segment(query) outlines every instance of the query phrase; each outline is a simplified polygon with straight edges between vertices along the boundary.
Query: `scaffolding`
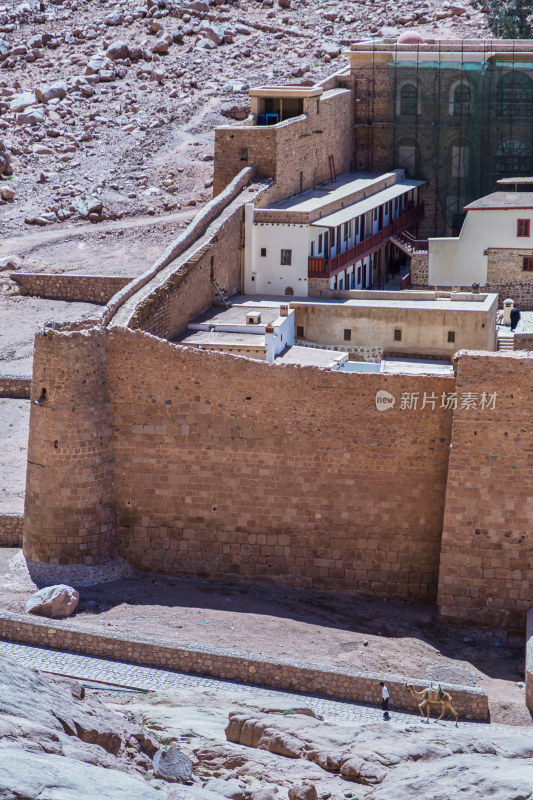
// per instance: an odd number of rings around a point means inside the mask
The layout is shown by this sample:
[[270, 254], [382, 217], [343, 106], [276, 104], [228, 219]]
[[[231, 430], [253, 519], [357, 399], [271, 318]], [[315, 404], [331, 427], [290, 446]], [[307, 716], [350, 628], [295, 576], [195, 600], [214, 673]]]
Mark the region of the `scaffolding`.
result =
[[457, 234], [464, 218], [464, 206], [476, 199], [496, 190], [498, 178], [530, 176], [533, 171], [533, 48], [530, 42], [501, 43], [493, 40], [482, 43], [456, 42], [453, 51], [447, 42], [435, 42], [432, 47], [410, 47], [408, 53], [394, 45], [369, 51], [367, 61], [356, 65], [356, 158], [359, 168], [378, 170], [402, 167], [408, 176], [428, 181], [425, 234]]

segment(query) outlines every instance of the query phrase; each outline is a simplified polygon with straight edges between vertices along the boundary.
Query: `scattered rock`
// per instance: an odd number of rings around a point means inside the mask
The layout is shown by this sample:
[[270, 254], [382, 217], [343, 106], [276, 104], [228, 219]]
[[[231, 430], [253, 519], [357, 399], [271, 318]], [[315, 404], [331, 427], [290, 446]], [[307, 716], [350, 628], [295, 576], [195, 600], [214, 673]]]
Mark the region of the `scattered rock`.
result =
[[315, 784], [300, 783], [295, 786], [290, 787], [289, 792], [289, 800], [318, 800], [318, 796]]
[[96, 214], [97, 215], [101, 213], [103, 209], [103, 203], [99, 198], [91, 196], [82, 197], [76, 198], [73, 203], [74, 208], [82, 217], [87, 218], [92, 214]]
[[10, 175], [12, 171], [10, 155], [7, 148], [2, 140], [0, 140], [0, 175]]
[[61, 618], [70, 616], [76, 610], [79, 600], [79, 592], [71, 587], [61, 584], [54, 586], [43, 588], [31, 597], [26, 604], [26, 612], [29, 613], [52, 618]]
[[24, 111], [25, 109], [38, 103], [39, 101], [35, 93], [27, 91], [17, 95], [12, 99], [9, 105], [9, 110], [16, 113]]
[[108, 47], [106, 51], [106, 55], [109, 59], [113, 60], [122, 59], [126, 59], [130, 57], [130, 53], [128, 45], [125, 41], [121, 40], [117, 40]]
[[192, 761], [174, 745], [165, 750], [159, 749], [153, 758], [154, 776], [169, 782], [186, 783], [190, 781], [192, 777]]
[[35, 93], [40, 103], [48, 104], [53, 99], [57, 99], [61, 100], [66, 97], [67, 93], [66, 86], [63, 82], [58, 82], [45, 87], [42, 89], [36, 89]]

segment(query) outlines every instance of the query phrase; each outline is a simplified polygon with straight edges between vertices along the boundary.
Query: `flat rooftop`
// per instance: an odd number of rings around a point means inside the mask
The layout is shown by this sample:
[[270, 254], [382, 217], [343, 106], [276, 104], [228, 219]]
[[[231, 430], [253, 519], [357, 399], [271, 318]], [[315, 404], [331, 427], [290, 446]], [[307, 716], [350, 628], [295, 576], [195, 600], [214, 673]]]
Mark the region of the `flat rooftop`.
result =
[[313, 348], [297, 345], [288, 348], [275, 359], [274, 365], [295, 364], [302, 366], [315, 366], [330, 369], [340, 361], [346, 358], [346, 354], [342, 352], [337, 352], [324, 349]]
[[[232, 307], [228, 309], [221, 306], [213, 306], [201, 314], [189, 323], [191, 325], [203, 325], [211, 323], [217, 326], [246, 325], [246, 315], [256, 311], [261, 314], [261, 320], [260, 325], [271, 324], [279, 318], [279, 314], [281, 302], [269, 305], [265, 303], [255, 307], [251, 304], [246, 305], [238, 304], [238, 295], [236, 300], [232, 297]], [[284, 305], [287, 305], [290, 298], [286, 298]]]
[[364, 172], [351, 172], [338, 177], [336, 181], [325, 182], [316, 188], [294, 196], [261, 210], [280, 210], [309, 213], [335, 202], [341, 202], [357, 192], [368, 190], [377, 191], [377, 185], [387, 179], [395, 179], [401, 170], [384, 173]]
[[[448, 293], [446, 297], [437, 297], [435, 293], [420, 291], [384, 292], [376, 291], [350, 291], [351, 297], [338, 299], [334, 298], [292, 297], [274, 298], [269, 296], [262, 299], [258, 297], [238, 296], [232, 299], [233, 306], [240, 304], [246, 307], [252, 307], [261, 310], [263, 301], [267, 307], [272, 306], [274, 302], [287, 303], [292, 307], [299, 305], [313, 306], [328, 305], [343, 307], [374, 308], [387, 308], [393, 310], [431, 310], [439, 312], [446, 311], [469, 311], [486, 312], [497, 300], [497, 294], [489, 293], [470, 294], [466, 293]], [[397, 299], [390, 296], [397, 295]]]
[[365, 199], [353, 203], [337, 211], [315, 220], [312, 225], [320, 227], [336, 227], [354, 218], [362, 215], [387, 202], [391, 201], [417, 187], [424, 185], [425, 181], [413, 180], [402, 180], [389, 187], [380, 190]]
[[[511, 192], [499, 191], [478, 199], [464, 207], [464, 210], [499, 209], [512, 209], [516, 208], [533, 209], [533, 192], [520, 192], [513, 191]], [[515, 178], [514, 183], [522, 182]]]
[[214, 345], [222, 347], [224, 346], [257, 348], [261, 347], [265, 348], [265, 336], [261, 334], [241, 332], [211, 331], [207, 330], [194, 331], [188, 330], [172, 340], [173, 342], [185, 345], [200, 346], [208, 347]]

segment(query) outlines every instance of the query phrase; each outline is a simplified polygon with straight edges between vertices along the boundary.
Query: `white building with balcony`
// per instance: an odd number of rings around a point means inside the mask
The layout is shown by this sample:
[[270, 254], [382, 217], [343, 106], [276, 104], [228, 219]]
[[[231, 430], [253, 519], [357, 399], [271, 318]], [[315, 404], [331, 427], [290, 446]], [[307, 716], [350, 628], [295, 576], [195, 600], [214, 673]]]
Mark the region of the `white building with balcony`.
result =
[[266, 208], [255, 208], [251, 203], [245, 210], [245, 248], [243, 290], [245, 294], [315, 296], [326, 290], [383, 288], [389, 277], [405, 265], [405, 249], [395, 244], [395, 237], [413, 229], [423, 217], [424, 209], [421, 193], [424, 181], [406, 179], [403, 169], [386, 173], [351, 173]]

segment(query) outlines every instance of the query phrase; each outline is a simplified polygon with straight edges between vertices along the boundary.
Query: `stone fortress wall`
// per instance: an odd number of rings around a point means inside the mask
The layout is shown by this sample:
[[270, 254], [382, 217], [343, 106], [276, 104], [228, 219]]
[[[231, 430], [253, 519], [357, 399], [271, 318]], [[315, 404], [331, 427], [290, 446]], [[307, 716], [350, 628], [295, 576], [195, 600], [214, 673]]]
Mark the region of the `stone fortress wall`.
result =
[[[153, 269], [112, 297], [92, 328], [73, 324], [35, 338], [23, 553], [30, 559], [47, 564], [97, 565], [120, 554], [140, 569], [306, 586], [408, 600], [437, 601], [446, 620], [522, 629], [533, 587], [528, 521], [531, 427], [528, 420], [533, 354], [462, 354], [456, 377], [336, 373], [314, 367], [280, 366], [229, 355], [178, 347], [166, 341], [215, 300], [213, 278], [231, 290], [241, 285], [243, 204], [281, 198], [300, 189], [300, 172], [285, 165], [302, 161], [304, 189], [311, 175], [329, 178], [329, 152], [333, 147], [337, 172], [350, 168], [353, 140], [348, 125], [351, 89], [341, 87], [306, 116], [271, 128], [224, 128], [217, 134], [215, 172], [218, 188], [236, 175], [226, 192], [166, 252]], [[242, 165], [233, 150], [231, 131], [251, 137], [246, 156], [255, 165], [235, 174]], [[248, 186], [254, 171], [260, 176], [269, 172], [277, 181], [266, 192], [263, 184]], [[394, 406], [382, 411], [375, 405], [378, 391], [393, 395]], [[316, 161], [307, 157], [311, 143], [316, 143]]]

